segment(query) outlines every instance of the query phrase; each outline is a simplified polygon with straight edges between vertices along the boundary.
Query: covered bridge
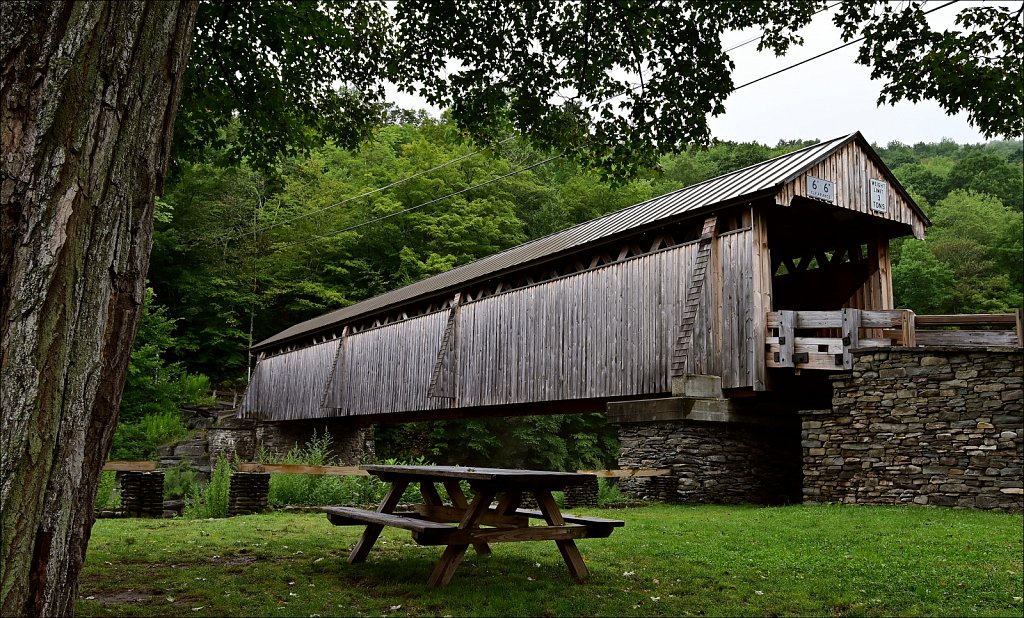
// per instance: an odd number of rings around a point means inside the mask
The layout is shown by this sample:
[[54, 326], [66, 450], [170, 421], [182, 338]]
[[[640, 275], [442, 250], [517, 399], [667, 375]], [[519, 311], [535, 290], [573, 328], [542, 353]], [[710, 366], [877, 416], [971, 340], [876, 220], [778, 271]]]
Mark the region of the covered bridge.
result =
[[922, 238], [929, 221], [859, 132], [824, 142], [643, 202], [290, 327], [252, 347], [259, 359], [239, 413], [243, 417], [272, 421], [344, 419], [363, 424], [421, 419], [604, 410], [609, 402], [663, 397], [672, 392], [673, 377], [691, 374], [719, 376], [724, 397], [764, 398], [787, 383], [798, 368], [844, 368], [843, 348], [828, 343], [803, 356], [780, 336], [777, 310], [893, 309], [889, 240], [905, 235]]

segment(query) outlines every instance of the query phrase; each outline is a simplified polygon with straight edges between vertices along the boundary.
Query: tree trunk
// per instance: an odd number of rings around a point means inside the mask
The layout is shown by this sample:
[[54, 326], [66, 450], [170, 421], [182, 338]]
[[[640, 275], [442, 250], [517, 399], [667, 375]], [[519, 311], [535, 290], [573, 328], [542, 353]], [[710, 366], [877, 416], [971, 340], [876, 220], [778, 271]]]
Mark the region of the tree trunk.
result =
[[191, 44], [197, 2], [13, 0], [0, 11], [0, 319], [0, 536], [0, 615], [56, 616], [73, 614], [77, 582], [94, 518], [93, 511], [99, 476], [111, 442], [144, 289], [151, 242], [154, 195], [162, 189], [185, 64]]

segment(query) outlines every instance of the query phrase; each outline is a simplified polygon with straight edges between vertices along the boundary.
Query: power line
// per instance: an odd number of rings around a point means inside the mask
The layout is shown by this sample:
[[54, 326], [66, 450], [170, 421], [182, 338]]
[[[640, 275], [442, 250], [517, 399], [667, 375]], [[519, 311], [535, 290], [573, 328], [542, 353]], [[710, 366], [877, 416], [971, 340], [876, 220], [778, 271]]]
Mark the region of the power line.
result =
[[[746, 87], [795, 68], [812, 61], [845, 48], [849, 46], [864, 40], [867, 36], [862, 36], [841, 45], [776, 71], [740, 85], [734, 88], [733, 91]], [[954, 4], [960, 0], [951, 0], [944, 4], [924, 12], [924, 16]]]
[[[302, 219], [307, 218], [356, 200], [376, 194], [422, 176], [449, 166], [482, 153], [489, 148], [484, 148], [461, 156], [457, 158], [397, 180], [377, 188], [333, 203], [313, 211], [299, 214], [289, 218], [229, 236], [223, 241], [228, 242], [254, 234], [260, 233]], [[725, 53], [738, 49], [762, 38], [765, 34], [763, 30], [759, 35], [722, 51]], [[813, 13], [812, 16], [831, 9], [841, 3], [837, 2], [830, 6], [826, 6]], [[498, 142], [496, 145], [501, 145], [517, 137], [512, 136]], [[635, 85], [630, 90], [634, 90], [640, 85]], [[609, 98], [602, 102], [610, 101], [614, 96]]]
[[[394, 187], [424, 175], [444, 168], [482, 153], [489, 148], [484, 148], [461, 156], [430, 168], [392, 182], [377, 188], [339, 201], [315, 210], [297, 215], [290, 218], [260, 227], [248, 230], [226, 238], [225, 241], [229, 241], [255, 234], [324, 212], [358, 199], [364, 198]], [[494, 145], [502, 145], [518, 136], [512, 136], [498, 142]]]
[[[762, 39], [765, 33], [763, 30], [760, 34], [748, 40], [723, 50], [723, 54], [738, 49], [758, 40]], [[825, 6], [811, 14], [812, 17], [822, 12], [825, 12], [830, 10], [841, 4], [841, 0], [834, 3], [834, 4]]]
[[[413, 211], [526, 171], [565, 156], [560, 154], [502, 175], [447, 194], [417, 205], [324, 234], [317, 235], [275, 248], [279, 250], [327, 238], [396, 216]], [[755, 84], [850, 46], [863, 40], [865, 35], [816, 55], [735, 87], [733, 91]], [[479, 154], [482, 150], [469, 154], [409, 177], [394, 182], [380, 188], [304, 215], [293, 218], [292, 220], [318, 213], [351, 200], [378, 192], [404, 182], [415, 177], [446, 166], [469, 157]], [[929, 10], [924, 13], [926, 15], [955, 4], [958, 0], [951, 0], [944, 4]], [[838, 2], [830, 7], [825, 7], [817, 12], [836, 7]], [[498, 142], [501, 144], [514, 138], [514, 136]], [[747, 44], [749, 40], [731, 49]], [[263, 229], [282, 224], [282, 222]], [[256, 230], [242, 235], [260, 231]]]
[[564, 156], [559, 154], [487, 180], [433, 199], [423, 203], [398, 211], [384, 215], [324, 234], [315, 235], [301, 240], [275, 247], [275, 250], [284, 249], [316, 240], [329, 238], [345, 232], [349, 231], [396, 216], [410, 212], [464, 193], [469, 191], [504, 179], [535, 168]]

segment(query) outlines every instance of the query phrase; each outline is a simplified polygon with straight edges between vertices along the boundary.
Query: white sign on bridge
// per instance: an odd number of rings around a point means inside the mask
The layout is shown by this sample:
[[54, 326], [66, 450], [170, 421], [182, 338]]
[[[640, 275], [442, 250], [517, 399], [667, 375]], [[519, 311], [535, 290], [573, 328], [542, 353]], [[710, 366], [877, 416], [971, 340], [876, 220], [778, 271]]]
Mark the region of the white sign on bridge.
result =
[[807, 176], [807, 196], [818, 199], [831, 203], [835, 202], [835, 182], [825, 180], [811, 176]]
[[887, 212], [888, 206], [888, 183], [882, 180], [870, 179], [871, 195], [871, 210], [883, 213]]

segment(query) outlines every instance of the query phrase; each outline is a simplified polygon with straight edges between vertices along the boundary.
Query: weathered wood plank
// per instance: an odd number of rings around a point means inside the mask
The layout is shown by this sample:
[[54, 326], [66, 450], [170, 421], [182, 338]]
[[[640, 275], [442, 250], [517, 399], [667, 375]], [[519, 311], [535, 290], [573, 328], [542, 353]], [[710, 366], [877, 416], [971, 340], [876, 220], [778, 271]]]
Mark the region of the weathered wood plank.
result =
[[613, 478], [622, 478], [643, 477], [662, 476], [671, 474], [671, 468], [630, 468], [628, 469], [596, 470], [579, 470], [578, 472], [586, 474], [592, 474], [600, 477]]
[[240, 463], [237, 471], [244, 472], [319, 475], [324, 476], [365, 476], [369, 474], [357, 466], [313, 466], [293, 464], [272, 464], [250, 463]]
[[990, 330], [957, 330], [939, 331], [917, 330], [916, 335], [917, 345], [974, 346], [1014, 347], [1020, 345], [1016, 332], [1007, 330], [1002, 331]]
[[120, 471], [143, 472], [156, 470], [157, 462], [151, 461], [107, 461], [102, 468], [103, 471]]
[[[461, 545], [487, 543], [552, 540], [562, 542], [585, 538], [603, 538], [611, 535], [611, 529], [590, 527], [581, 525], [566, 525], [564, 526], [537, 526], [513, 528], [476, 528], [464, 530], [452, 529], [441, 531], [413, 532], [413, 538], [419, 545]], [[431, 585], [444, 585], [446, 582]]]
[[916, 315], [916, 322], [918, 326], [954, 326], [977, 325], [996, 325], [1001, 324], [1016, 325], [1017, 316], [1013, 313], [1005, 313], [1003, 314], [951, 314], [929, 315]]

